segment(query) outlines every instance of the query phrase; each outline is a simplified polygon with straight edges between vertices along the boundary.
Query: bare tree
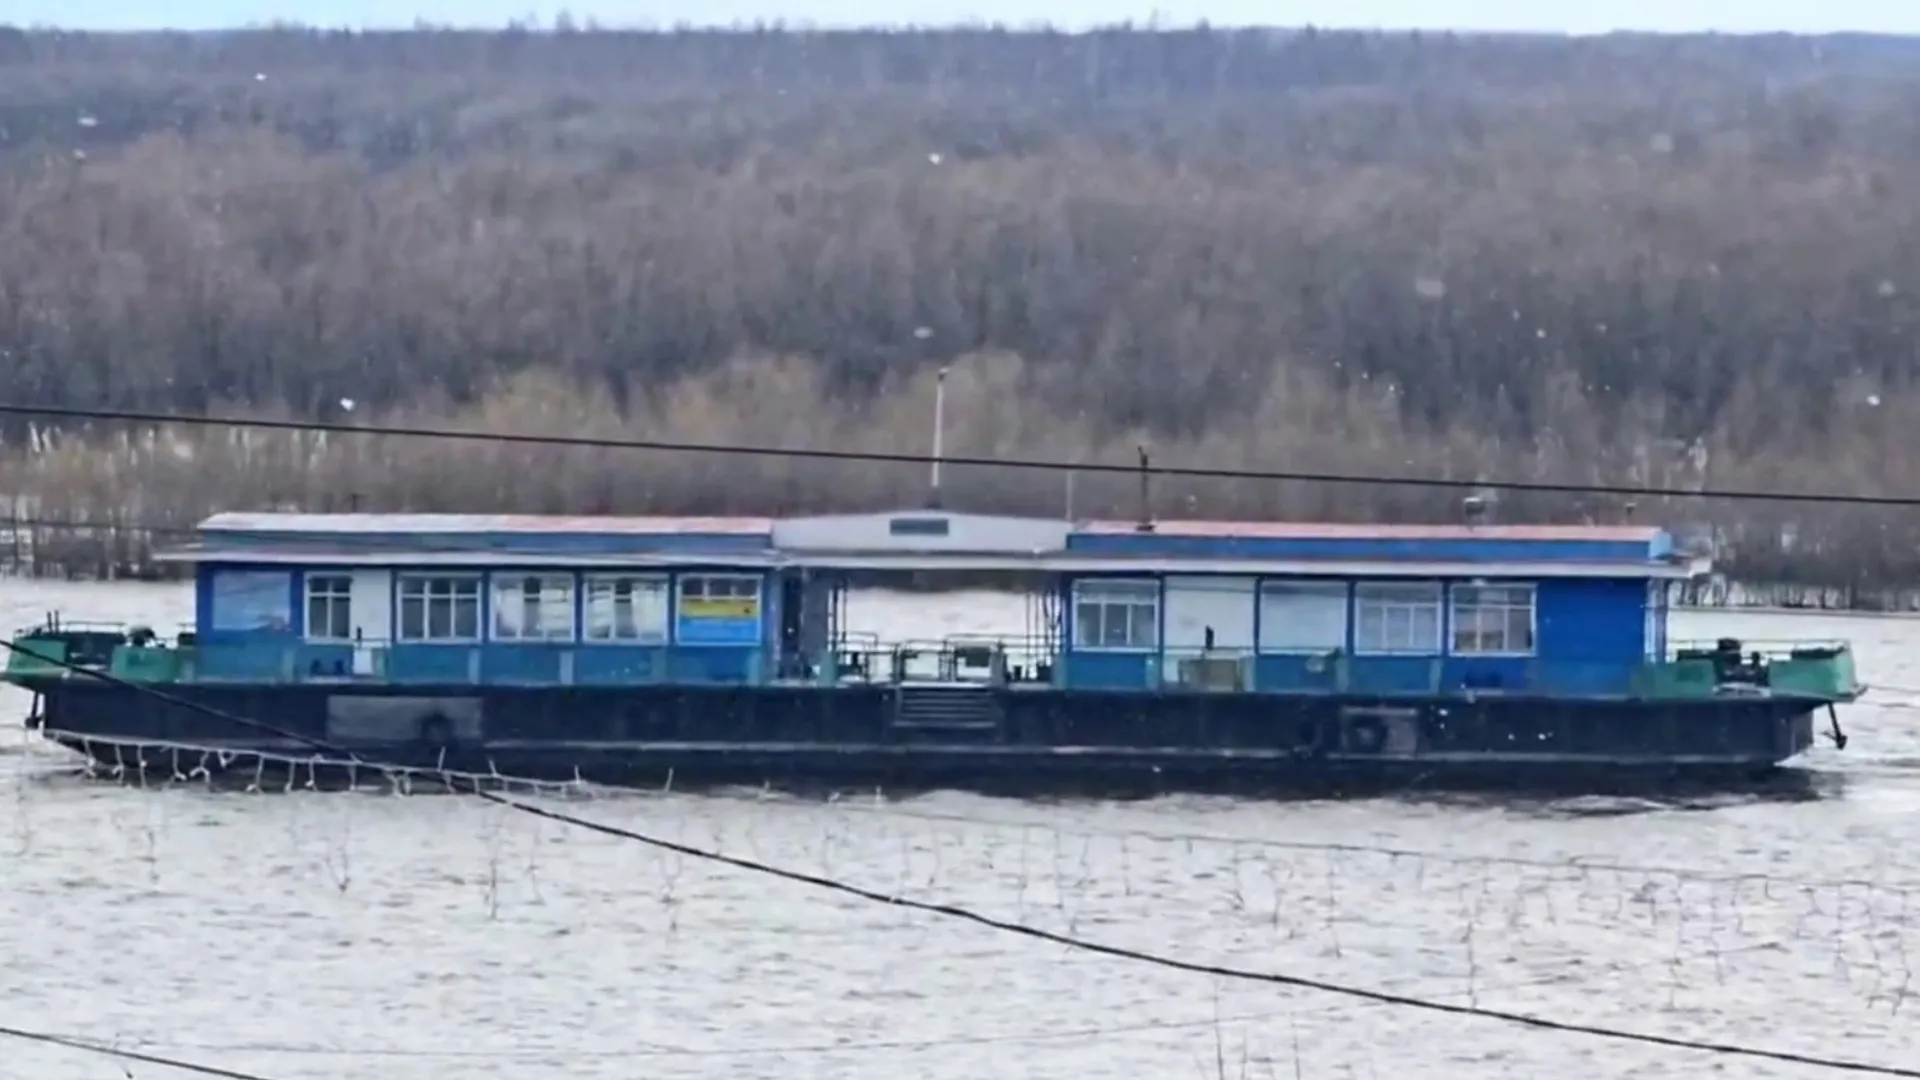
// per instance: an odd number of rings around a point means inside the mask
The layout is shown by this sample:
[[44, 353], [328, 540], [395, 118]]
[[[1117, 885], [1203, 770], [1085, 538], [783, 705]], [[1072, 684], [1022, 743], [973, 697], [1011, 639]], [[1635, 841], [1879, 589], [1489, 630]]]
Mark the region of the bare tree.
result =
[[[111, 36], [0, 32], [0, 399], [333, 418], [350, 398], [362, 416], [769, 443], [921, 449], [931, 370], [956, 365], [956, 439], [980, 453], [1116, 459], [1142, 440], [1165, 462], [1701, 486], [1902, 492], [1919, 448], [1920, 194], [1900, 179], [1920, 164], [1914, 47], [1869, 39], [1525, 38], [1115, 29], [1096, 33], [249, 33]], [[884, 503], [916, 496], [917, 472], [777, 460], [558, 455], [529, 471], [526, 451], [67, 430], [51, 438], [9, 426], [8, 492], [134, 521], [237, 504], [762, 510]], [[1862, 587], [1920, 573], [1914, 514], [1678, 504], [1640, 508], [1641, 517], [1709, 518], [1729, 532], [1740, 571]], [[1451, 498], [1432, 491], [1209, 482], [1166, 488], [1167, 512], [1405, 519], [1449, 513]], [[1059, 477], [959, 471], [955, 493], [982, 507], [1050, 511], [1061, 505]], [[1621, 514], [1609, 500], [1538, 497], [1512, 501], [1506, 513], [1573, 521]], [[1080, 508], [1124, 510], [1127, 487], [1088, 479]]]

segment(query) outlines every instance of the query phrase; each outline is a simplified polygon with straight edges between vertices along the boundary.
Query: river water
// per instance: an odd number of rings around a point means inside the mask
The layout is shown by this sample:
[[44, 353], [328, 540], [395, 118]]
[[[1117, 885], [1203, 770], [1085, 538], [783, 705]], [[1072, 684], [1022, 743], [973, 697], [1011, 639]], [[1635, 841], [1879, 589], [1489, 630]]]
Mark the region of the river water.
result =
[[[777, 1078], [1171, 1080], [1175, 1078], [1816, 1077], [1828, 1071], [1526, 1029], [1288, 988], [1191, 975], [1035, 942], [679, 857], [458, 797], [124, 789], [82, 780], [21, 732], [0, 738], [0, 1025], [71, 1035], [275, 1078]], [[1270, 804], [1207, 800], [1048, 805], [938, 794], [898, 804], [600, 793], [569, 803], [571, 812], [677, 840], [1148, 952], [1613, 1027], [1912, 1067], [1920, 1060], [1920, 620], [1690, 613], [1681, 637], [1850, 638], [1876, 694], [1841, 714], [1854, 742], [1810, 755], [1822, 797], [1793, 803], [1736, 798], [1683, 805], [1591, 800], [1525, 805], [1426, 801]], [[191, 599], [184, 587], [1, 583], [0, 622], [16, 627], [56, 607], [72, 618], [187, 622]], [[860, 620], [894, 637], [1020, 628], [1019, 600], [978, 595], [860, 598]], [[130, 1074], [99, 1055], [18, 1042], [0, 1047], [3, 1080], [88, 1080]], [[144, 1063], [128, 1067], [141, 1080], [186, 1074]], [[0, 714], [10, 726], [26, 703], [8, 690]]]

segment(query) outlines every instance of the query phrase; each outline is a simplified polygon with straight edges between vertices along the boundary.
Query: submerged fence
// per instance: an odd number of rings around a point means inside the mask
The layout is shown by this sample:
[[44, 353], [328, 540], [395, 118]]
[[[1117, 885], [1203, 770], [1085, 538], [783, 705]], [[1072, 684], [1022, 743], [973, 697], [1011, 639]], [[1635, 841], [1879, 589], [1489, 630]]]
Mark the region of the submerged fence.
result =
[[[1891, 820], [1850, 798], [1711, 816], [1615, 799], [1494, 810], [1431, 804], [1033, 804], [955, 796], [802, 800], [755, 792], [695, 796], [367, 766], [361, 795], [307, 795], [309, 755], [271, 756], [184, 745], [163, 754], [177, 776], [132, 799], [48, 777], [61, 764], [0, 740], [0, 901], [60, 895], [10, 959], [10, 975], [37, 987], [66, 1034], [270, 1075], [510, 1076], [540, 1064], [582, 1078], [761, 1076], [797, 1061], [822, 1074], [911, 1074], [942, 1080], [1022, 1074], [995, 1062], [1016, 1051], [1032, 1074], [1216, 1077], [1437, 1075], [1432, 1062], [1473, 1062], [1469, 1076], [1693, 1077], [1716, 1065], [1705, 1052], [1501, 1023], [1491, 1011], [1677, 1040], [1709, 1040], [1892, 1065], [1916, 1060], [1914, 956], [1920, 955], [1920, 880]], [[73, 954], [112, 922], [142, 951], [114, 968], [112, 985], [71, 975]], [[540, 814], [472, 800], [403, 797], [483, 784]], [[304, 972], [269, 1000], [255, 991], [263, 961]], [[38, 1076], [98, 1076], [12, 1046]], [[1846, 845], [1821, 845], [1810, 827], [1783, 823], [1808, 818], [1847, 829]], [[218, 760], [246, 786], [217, 797], [205, 767]], [[1214, 966], [1317, 984], [1319, 989], [1183, 969]], [[489, 981], [433, 977], [451, 962], [508, 975]], [[292, 1034], [273, 1023], [291, 997], [306, 1022]], [[646, 1026], [607, 1000], [644, 1002]], [[189, 1003], [168, 992], [188, 978], [200, 993]], [[671, 849], [622, 837], [635, 831], [670, 839]], [[353, 1002], [379, 999], [374, 1020]]]
[[[50, 579], [100, 581], [129, 580], [147, 581], [170, 580], [187, 576], [187, 566], [155, 560], [156, 551], [184, 542], [196, 521], [190, 518], [171, 523], [129, 518], [117, 513], [79, 517], [43, 508], [37, 498], [0, 496], [0, 575]], [[1698, 581], [1672, 583], [1669, 604], [1682, 609], [1920, 614], [1920, 588], [1828, 586], [1736, 581], [1718, 575]], [[1006, 581], [945, 578], [915, 584], [932, 589], [972, 587], [990, 589]]]
[[150, 524], [135, 525], [95, 520], [83, 522], [41, 517], [17, 503], [0, 507], [0, 572], [14, 576], [77, 580], [158, 580], [181, 576], [184, 567], [154, 561], [155, 550], [181, 538], [176, 535], [156, 535]]

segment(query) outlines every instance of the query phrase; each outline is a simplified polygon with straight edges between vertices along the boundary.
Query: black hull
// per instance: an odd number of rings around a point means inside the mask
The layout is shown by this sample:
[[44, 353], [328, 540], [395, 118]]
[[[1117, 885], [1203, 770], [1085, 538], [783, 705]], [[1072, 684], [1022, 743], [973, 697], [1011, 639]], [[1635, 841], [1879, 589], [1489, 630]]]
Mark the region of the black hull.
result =
[[41, 683], [38, 721], [47, 737], [90, 757], [112, 775], [152, 782], [213, 779], [262, 785], [387, 783], [380, 766], [424, 771], [416, 787], [442, 772], [651, 789], [731, 786], [904, 792], [944, 788], [1030, 796], [1195, 793], [1358, 796], [1390, 791], [1649, 792], [1744, 789], [1781, 780], [1780, 765], [1814, 744], [1813, 704], [1780, 699], [1732, 698], [1693, 701], [1581, 701], [1493, 696], [1476, 700], [947, 689], [951, 702], [916, 710], [888, 687], [679, 687], [596, 689], [355, 686], [183, 686], [162, 692], [342, 748], [365, 763], [347, 763], [288, 736], [274, 735], [127, 687], [62, 679]]

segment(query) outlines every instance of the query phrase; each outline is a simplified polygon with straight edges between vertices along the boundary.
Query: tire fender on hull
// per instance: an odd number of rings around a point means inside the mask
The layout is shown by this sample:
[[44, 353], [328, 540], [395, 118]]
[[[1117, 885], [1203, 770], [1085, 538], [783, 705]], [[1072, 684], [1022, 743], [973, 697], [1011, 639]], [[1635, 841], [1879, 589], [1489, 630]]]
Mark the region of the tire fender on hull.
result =
[[1329, 747], [1328, 728], [1320, 719], [1304, 719], [1297, 724], [1295, 735], [1295, 752], [1300, 755], [1310, 757], [1319, 757], [1325, 754]]
[[421, 719], [418, 726], [418, 739], [431, 748], [446, 748], [454, 742], [454, 728], [451, 720], [445, 716], [436, 712]]
[[1350, 719], [1346, 722], [1344, 734], [1344, 746], [1349, 752], [1361, 754], [1378, 754], [1384, 751], [1387, 741], [1387, 731], [1384, 722], [1376, 717], [1367, 716]]

